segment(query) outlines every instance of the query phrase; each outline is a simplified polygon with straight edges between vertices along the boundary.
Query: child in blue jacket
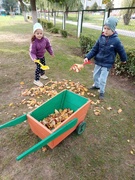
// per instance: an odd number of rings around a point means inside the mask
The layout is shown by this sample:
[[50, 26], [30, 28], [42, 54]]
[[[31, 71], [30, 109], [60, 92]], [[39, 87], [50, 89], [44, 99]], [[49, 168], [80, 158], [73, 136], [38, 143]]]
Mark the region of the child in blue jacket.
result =
[[116, 54], [118, 53], [122, 62], [125, 63], [126, 63], [127, 59], [127, 56], [123, 46], [121, 43], [121, 42], [115, 29], [117, 25], [118, 20], [114, 17], [110, 17], [105, 21], [104, 26], [104, 30], [103, 32], [95, 44], [91, 51], [87, 54], [85, 60], [84, 58], [84, 62], [88, 62], [90, 59], [94, 57], [95, 63], [95, 65], [93, 75], [94, 83], [90, 89], [95, 90], [99, 90], [99, 99], [102, 100], [104, 99], [104, 96], [107, 79], [109, 72], [113, 65], [115, 61]]

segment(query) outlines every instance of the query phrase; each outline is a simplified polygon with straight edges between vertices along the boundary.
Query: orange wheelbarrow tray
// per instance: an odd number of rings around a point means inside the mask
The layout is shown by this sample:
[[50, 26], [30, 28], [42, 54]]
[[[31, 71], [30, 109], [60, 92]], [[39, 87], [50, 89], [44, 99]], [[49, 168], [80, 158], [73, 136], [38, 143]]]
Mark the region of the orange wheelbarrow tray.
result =
[[[67, 90], [64, 90], [49, 100], [44, 103], [40, 106], [34, 110], [27, 114], [25, 114], [0, 126], [0, 130], [1, 129], [17, 125], [27, 120], [27, 121], [30, 126], [30, 127], [34, 134], [38, 136], [38, 137], [42, 140], [21, 154], [16, 158], [16, 160], [20, 160], [29, 154], [36, 151], [44, 146], [48, 145], [52, 150], [55, 146], [56, 146], [64, 139], [75, 130], [76, 130], [77, 134], [82, 134], [85, 129], [86, 125], [86, 121], [85, 123], [84, 120], [90, 105], [90, 100], [71, 91]], [[64, 121], [58, 126], [55, 129], [51, 130], [49, 129], [40, 122], [51, 114], [55, 112], [55, 109], [59, 110], [60, 109], [67, 109], [69, 108], [75, 112], [71, 115]]]

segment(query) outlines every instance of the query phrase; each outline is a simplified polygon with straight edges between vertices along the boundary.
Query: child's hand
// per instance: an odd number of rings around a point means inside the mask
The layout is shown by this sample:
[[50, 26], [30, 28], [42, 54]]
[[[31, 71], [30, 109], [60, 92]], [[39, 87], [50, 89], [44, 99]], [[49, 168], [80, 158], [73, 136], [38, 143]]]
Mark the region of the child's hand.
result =
[[84, 60], [84, 64], [86, 62], [88, 62], [88, 58], [85, 58]]
[[54, 58], [55, 57], [54, 54], [50, 55]]

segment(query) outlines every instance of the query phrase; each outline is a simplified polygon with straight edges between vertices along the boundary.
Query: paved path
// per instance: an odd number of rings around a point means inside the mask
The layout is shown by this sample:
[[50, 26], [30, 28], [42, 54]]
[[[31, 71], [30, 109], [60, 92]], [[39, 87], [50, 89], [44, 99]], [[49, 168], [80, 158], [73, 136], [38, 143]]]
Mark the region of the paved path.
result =
[[[126, 30], [116, 29], [117, 33], [122, 35], [131, 37], [135, 37], [135, 31], [130, 31]], [[88, 23], [83, 23], [83, 27], [91, 28], [94, 29], [98, 30], [102, 30], [102, 27]]]
[[[135, 31], [130, 31], [126, 30], [116, 29], [117, 33], [121, 35], [132, 37], [135, 37]], [[102, 26], [95, 25], [88, 23], [83, 23], [83, 27], [94, 29], [102, 31]], [[76, 25], [77, 27], [77, 22], [69, 21], [67, 19], [66, 23], [69, 24]], [[62, 22], [62, 20], [60, 19], [58, 19], [56, 20]]]

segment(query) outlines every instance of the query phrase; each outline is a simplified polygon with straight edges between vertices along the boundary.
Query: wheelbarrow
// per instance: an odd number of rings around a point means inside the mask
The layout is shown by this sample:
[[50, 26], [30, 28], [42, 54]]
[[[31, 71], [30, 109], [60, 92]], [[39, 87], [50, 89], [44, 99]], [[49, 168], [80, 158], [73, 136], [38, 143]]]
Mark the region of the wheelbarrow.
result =
[[[67, 90], [64, 90], [34, 110], [27, 114], [25, 114], [19, 117], [4, 124], [0, 125], [0, 129], [11, 127], [21, 123], [27, 120], [28, 123], [33, 133], [39, 137], [42, 140], [21, 154], [16, 158], [16, 160], [20, 160], [29, 154], [38, 150], [44, 146], [48, 145], [52, 150], [56, 146], [74, 131], [76, 131], [78, 135], [82, 134], [84, 131], [86, 127], [86, 123], [84, 120], [90, 105], [90, 100], [71, 91]], [[73, 114], [71, 115], [64, 121], [54, 129], [52, 130], [49, 129], [40, 122], [41, 121], [45, 118], [49, 116], [50, 114], [54, 113], [55, 109], [66, 109], [64, 108], [69, 108], [73, 110]]]

